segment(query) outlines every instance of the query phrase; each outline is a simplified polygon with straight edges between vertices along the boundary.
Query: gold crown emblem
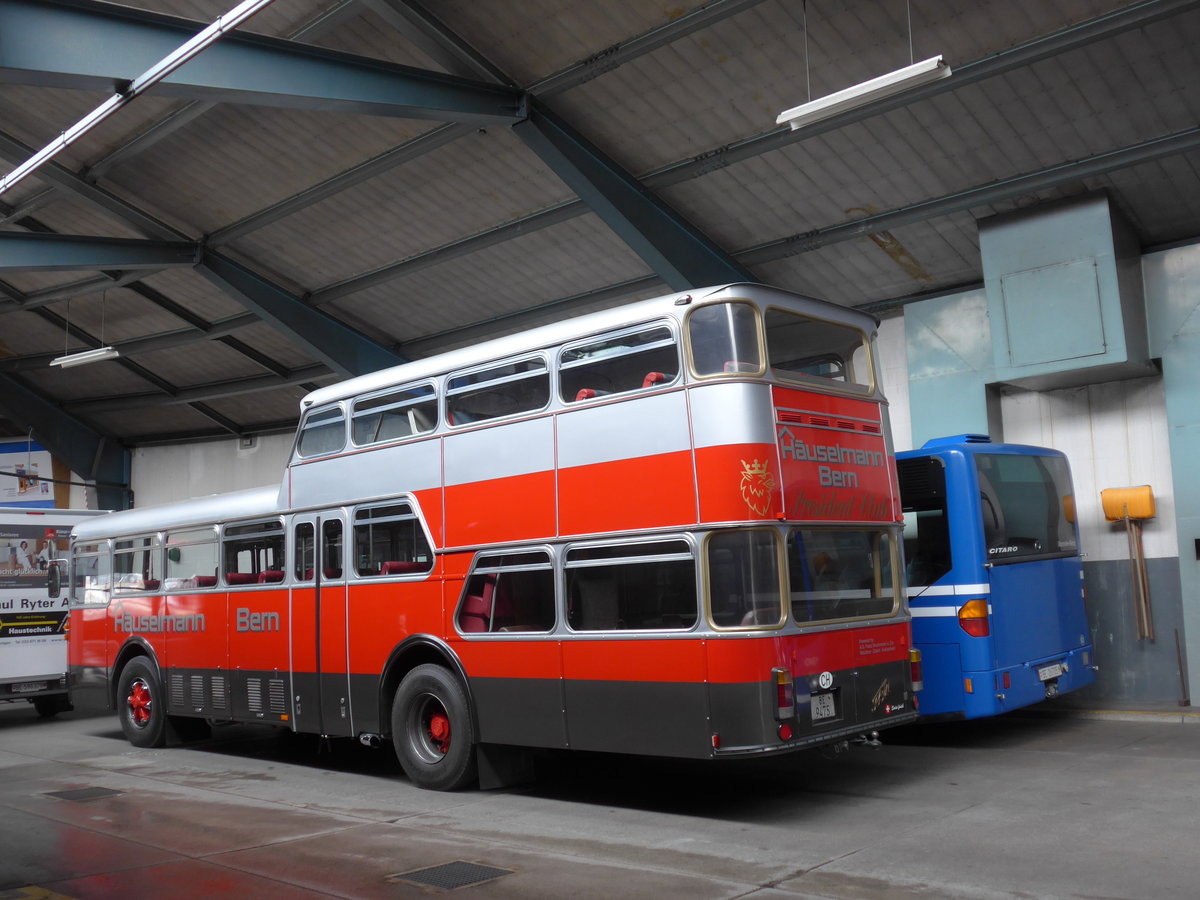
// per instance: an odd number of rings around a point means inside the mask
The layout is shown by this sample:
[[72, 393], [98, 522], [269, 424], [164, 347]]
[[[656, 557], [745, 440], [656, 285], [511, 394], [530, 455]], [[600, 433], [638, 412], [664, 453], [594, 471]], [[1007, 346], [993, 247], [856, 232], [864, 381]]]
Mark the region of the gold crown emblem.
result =
[[769, 469], [769, 461], [761, 461], [753, 460], [749, 462], [742, 460], [743, 469], [745, 474], [752, 475], [764, 475], [768, 473]]

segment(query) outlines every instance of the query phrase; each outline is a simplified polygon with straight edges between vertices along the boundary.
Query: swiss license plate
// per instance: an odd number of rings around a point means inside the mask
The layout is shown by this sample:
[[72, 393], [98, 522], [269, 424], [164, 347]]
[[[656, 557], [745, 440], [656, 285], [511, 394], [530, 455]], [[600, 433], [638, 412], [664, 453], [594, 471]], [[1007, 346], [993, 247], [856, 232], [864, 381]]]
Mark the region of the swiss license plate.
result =
[[835, 717], [836, 713], [835, 706], [834, 697], [833, 693], [811, 694], [811, 712], [812, 720], [815, 721]]
[[1065, 669], [1061, 663], [1054, 664], [1042, 667], [1037, 670], [1037, 674], [1040, 681], [1044, 682], [1061, 676]]
[[45, 690], [47, 686], [47, 682], [30, 682], [13, 684], [11, 688], [13, 693], [25, 693]]

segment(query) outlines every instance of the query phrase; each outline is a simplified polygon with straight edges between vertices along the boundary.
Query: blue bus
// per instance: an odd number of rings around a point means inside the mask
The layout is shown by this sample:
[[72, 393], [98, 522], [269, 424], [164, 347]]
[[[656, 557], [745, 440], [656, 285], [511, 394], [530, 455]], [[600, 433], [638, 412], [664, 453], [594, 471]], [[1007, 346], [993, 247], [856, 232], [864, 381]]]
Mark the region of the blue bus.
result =
[[896, 454], [905, 523], [904, 539], [914, 644], [922, 653], [925, 686], [919, 695], [919, 710], [925, 718], [978, 718], [1006, 712], [1078, 689], [1094, 681], [1093, 646], [1089, 636], [1071, 476], [1064, 454], [1047, 448], [992, 442], [987, 435], [966, 434], [929, 440], [922, 448]]

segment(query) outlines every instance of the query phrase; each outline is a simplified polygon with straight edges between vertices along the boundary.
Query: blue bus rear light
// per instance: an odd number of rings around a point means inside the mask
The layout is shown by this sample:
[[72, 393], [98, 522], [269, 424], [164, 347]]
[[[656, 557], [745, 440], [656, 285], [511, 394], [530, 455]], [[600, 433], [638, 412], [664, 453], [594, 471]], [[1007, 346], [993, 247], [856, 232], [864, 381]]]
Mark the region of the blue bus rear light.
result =
[[990, 626], [988, 618], [988, 606], [986, 600], [976, 599], [967, 602], [958, 611], [959, 624], [963, 631], [974, 637], [987, 637], [990, 633]]

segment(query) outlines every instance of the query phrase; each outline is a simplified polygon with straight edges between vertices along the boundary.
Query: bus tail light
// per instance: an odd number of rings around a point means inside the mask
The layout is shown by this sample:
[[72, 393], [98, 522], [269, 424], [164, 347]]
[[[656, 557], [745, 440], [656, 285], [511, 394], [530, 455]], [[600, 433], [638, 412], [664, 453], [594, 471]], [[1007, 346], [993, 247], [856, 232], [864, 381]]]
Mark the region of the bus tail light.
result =
[[794, 717], [795, 711], [793, 677], [789, 670], [782, 668], [773, 668], [772, 673], [776, 691], [777, 709], [776, 718], [781, 720]]
[[987, 637], [990, 633], [990, 627], [988, 616], [987, 600], [976, 599], [967, 602], [958, 610], [958, 618], [960, 626], [967, 634], [976, 637]]
[[923, 672], [922, 655], [920, 650], [914, 647], [909, 650], [910, 677], [913, 691], [919, 691], [923, 689]]

